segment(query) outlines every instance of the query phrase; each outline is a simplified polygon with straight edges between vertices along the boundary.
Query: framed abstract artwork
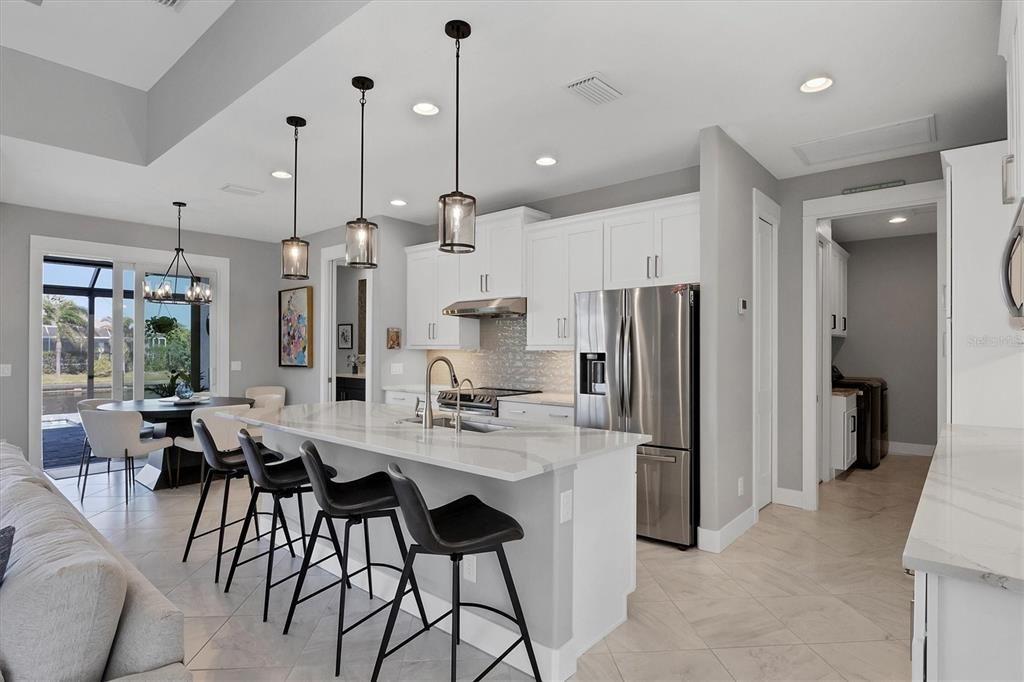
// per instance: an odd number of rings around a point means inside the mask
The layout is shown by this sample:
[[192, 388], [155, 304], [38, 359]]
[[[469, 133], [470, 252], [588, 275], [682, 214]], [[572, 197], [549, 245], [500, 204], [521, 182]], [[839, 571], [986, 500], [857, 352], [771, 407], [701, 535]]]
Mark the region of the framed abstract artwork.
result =
[[278, 312], [279, 367], [295, 367], [312, 368], [314, 355], [313, 296], [313, 287], [308, 286], [279, 291]]

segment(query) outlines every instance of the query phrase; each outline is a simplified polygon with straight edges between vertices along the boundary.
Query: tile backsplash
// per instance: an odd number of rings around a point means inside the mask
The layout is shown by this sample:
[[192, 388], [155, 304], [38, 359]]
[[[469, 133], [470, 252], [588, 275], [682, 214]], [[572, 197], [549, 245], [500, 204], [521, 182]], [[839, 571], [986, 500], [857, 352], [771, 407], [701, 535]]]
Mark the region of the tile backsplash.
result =
[[[568, 351], [526, 351], [526, 317], [501, 319], [484, 319], [480, 321], [480, 351], [428, 351], [428, 361], [442, 355], [447, 356], [452, 362], [460, 379], [469, 377], [477, 387], [487, 386], [491, 387], [514, 388], [563, 393], [571, 393], [573, 389], [573, 353]], [[442, 363], [433, 368], [432, 382], [443, 384], [448, 382], [447, 369]]]

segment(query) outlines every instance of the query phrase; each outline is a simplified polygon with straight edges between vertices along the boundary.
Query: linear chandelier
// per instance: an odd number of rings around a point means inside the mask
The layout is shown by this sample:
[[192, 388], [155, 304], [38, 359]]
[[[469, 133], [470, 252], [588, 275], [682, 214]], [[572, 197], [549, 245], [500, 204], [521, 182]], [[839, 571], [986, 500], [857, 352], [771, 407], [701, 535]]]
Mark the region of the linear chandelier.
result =
[[[174, 251], [174, 255], [159, 284], [155, 289], [151, 288], [148, 282], [144, 282], [144, 288], [143, 295], [145, 300], [166, 303], [185, 303], [193, 305], [204, 305], [212, 302], [212, 290], [208, 283], [201, 282], [190, 267], [181, 244], [181, 209], [187, 205], [185, 202], [176, 201], [171, 204], [177, 208], [177, 245]], [[188, 272], [190, 282], [188, 287], [180, 298], [177, 289], [181, 263], [185, 266]], [[173, 279], [168, 282], [172, 268], [174, 272]]]

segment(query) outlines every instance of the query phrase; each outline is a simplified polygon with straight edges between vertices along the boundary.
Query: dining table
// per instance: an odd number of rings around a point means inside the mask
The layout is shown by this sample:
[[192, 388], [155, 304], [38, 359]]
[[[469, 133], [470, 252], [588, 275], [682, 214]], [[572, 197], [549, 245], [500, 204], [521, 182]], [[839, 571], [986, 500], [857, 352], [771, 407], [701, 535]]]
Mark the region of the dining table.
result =
[[[201, 408], [246, 405], [253, 406], [254, 400], [249, 398], [226, 396], [211, 396], [195, 400], [179, 400], [171, 398], [156, 398], [113, 402], [100, 405], [98, 409], [103, 411], [138, 412], [145, 422], [157, 425], [163, 425], [164, 435], [174, 438], [179, 436], [189, 438], [193, 436], [191, 416], [194, 410]], [[152, 490], [199, 482], [201, 478], [202, 453], [195, 453], [174, 446], [150, 453], [144, 466], [136, 475], [137, 482]], [[172, 468], [172, 454], [176, 459]]]

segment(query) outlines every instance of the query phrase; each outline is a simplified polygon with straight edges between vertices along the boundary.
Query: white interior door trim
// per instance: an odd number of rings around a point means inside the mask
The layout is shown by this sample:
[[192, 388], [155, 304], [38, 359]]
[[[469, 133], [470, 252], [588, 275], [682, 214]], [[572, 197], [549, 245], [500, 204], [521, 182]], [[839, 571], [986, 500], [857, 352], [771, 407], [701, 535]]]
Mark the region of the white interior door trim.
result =
[[[945, 185], [943, 179], [875, 191], [807, 200], [803, 202], [802, 247], [802, 373], [801, 377], [802, 469], [802, 507], [809, 510], [818, 509], [816, 403], [817, 385], [820, 378], [816, 365], [819, 323], [817, 306], [812, 304], [817, 294], [816, 251], [818, 220], [932, 204], [936, 204], [937, 234], [937, 251], [944, 253], [946, 232]], [[937, 401], [940, 427], [945, 421], [945, 392], [941, 385]], [[945, 281], [945, 268], [940, 266], [937, 279], [939, 306]], [[941, 383], [945, 377], [945, 366], [940, 344], [937, 361]], [[943, 328], [938, 331], [942, 339]]]
[[[753, 466], [753, 495], [755, 508], [759, 509], [766, 504], [779, 499], [778, 490], [778, 294], [778, 235], [781, 222], [781, 207], [764, 193], [753, 188], [753, 212], [752, 227], [755, 245], [761, 244], [757, 237], [760, 230], [769, 229], [771, 237], [770, 248], [771, 272], [769, 282], [770, 341], [769, 353], [771, 406], [770, 499], [760, 501], [757, 497], [759, 474], [759, 447], [757, 429], [754, 429]], [[757, 388], [762, 351], [761, 336], [757, 332], [760, 328], [760, 317], [765, 313], [761, 302], [765, 297], [765, 292], [760, 291], [759, 255], [756, 247], [753, 256], [753, 264], [755, 332], [753, 358], [753, 382], [755, 400], [759, 400]]]
[[[319, 342], [324, 350], [319, 377], [321, 402], [334, 402], [336, 395], [335, 381], [337, 376], [337, 347], [335, 338], [337, 321], [337, 267], [344, 264], [346, 260], [346, 244], [340, 244], [322, 248], [320, 254], [320, 309], [319, 318], [322, 322]], [[366, 368], [365, 391], [367, 403], [374, 402], [374, 393], [377, 371], [375, 360], [374, 309], [374, 288], [376, 269], [368, 269], [366, 279], [367, 283], [365, 328], [366, 338]]]
[[[42, 467], [41, 416], [42, 380], [41, 376], [42, 350], [39, 336], [42, 325], [42, 273], [44, 256], [55, 255], [113, 261], [111, 254], [116, 254], [116, 260], [125, 263], [134, 262], [139, 269], [148, 263], [166, 263], [172, 254], [164, 249], [152, 249], [89, 241], [30, 235], [30, 280], [27, 330], [29, 354], [29, 462], [38, 467]], [[210, 277], [214, 292], [214, 299], [210, 306], [212, 347], [211, 352], [211, 391], [225, 395], [230, 393], [229, 353], [230, 331], [230, 259], [189, 252], [190, 263], [197, 272]], [[141, 378], [136, 371], [136, 387]]]

